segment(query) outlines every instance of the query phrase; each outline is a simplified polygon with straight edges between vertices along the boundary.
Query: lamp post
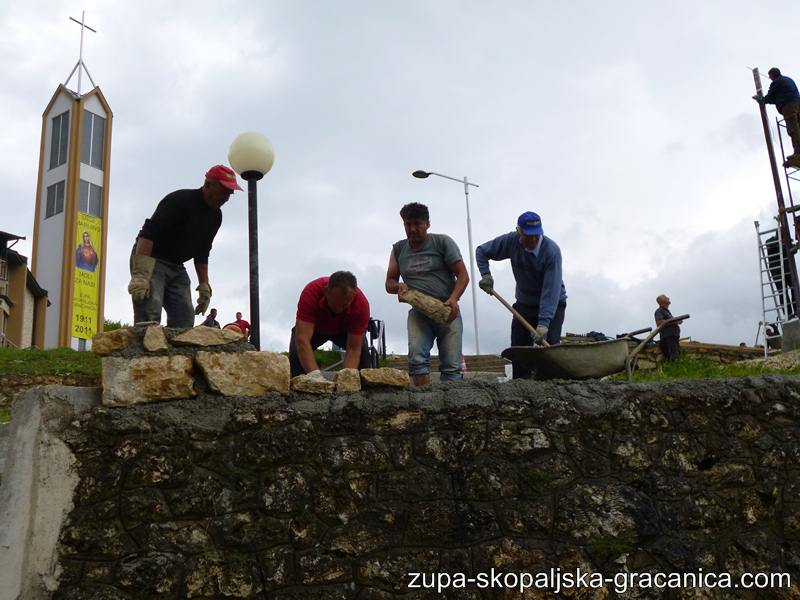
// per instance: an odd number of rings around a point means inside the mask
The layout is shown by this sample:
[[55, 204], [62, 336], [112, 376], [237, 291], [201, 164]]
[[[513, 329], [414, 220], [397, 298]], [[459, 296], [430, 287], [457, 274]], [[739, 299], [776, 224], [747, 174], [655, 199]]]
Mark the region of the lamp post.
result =
[[420, 179], [424, 179], [432, 175], [458, 182], [464, 184], [464, 189], [466, 205], [467, 226], [469, 250], [470, 280], [472, 294], [474, 325], [475, 336], [476, 354], [480, 355], [476, 293], [476, 285], [474, 273], [474, 256], [469, 205], [469, 186], [479, 187], [477, 183], [469, 182], [465, 175], [462, 180], [438, 173], [418, 170], [412, 173], [413, 176]]
[[260, 351], [260, 319], [259, 296], [258, 261], [257, 188], [257, 183], [272, 167], [274, 160], [274, 150], [270, 140], [258, 132], [248, 132], [239, 135], [231, 144], [228, 155], [229, 164], [248, 183], [249, 265], [250, 309], [251, 330], [250, 341], [256, 349]]

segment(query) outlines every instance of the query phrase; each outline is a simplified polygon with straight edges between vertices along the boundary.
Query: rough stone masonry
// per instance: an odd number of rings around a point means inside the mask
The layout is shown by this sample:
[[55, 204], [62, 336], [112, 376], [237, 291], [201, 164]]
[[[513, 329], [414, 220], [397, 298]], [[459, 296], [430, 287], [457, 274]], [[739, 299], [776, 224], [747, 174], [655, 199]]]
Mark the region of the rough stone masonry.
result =
[[0, 487], [0, 597], [77, 599], [236, 598], [314, 599], [331, 598], [549, 598], [553, 594], [467, 587], [439, 595], [435, 590], [409, 589], [411, 572], [536, 572], [555, 568], [598, 572], [610, 577], [619, 572], [786, 572], [792, 576], [792, 589], [744, 590], [570, 590], [569, 598], [798, 598], [800, 567], [800, 379], [767, 377], [657, 385], [517, 381], [510, 383], [458, 382], [411, 390], [371, 389], [331, 396], [271, 392], [255, 398], [223, 397], [206, 388], [190, 399], [121, 407], [104, 407], [96, 390], [52, 387], [29, 391], [14, 404], [11, 452]]

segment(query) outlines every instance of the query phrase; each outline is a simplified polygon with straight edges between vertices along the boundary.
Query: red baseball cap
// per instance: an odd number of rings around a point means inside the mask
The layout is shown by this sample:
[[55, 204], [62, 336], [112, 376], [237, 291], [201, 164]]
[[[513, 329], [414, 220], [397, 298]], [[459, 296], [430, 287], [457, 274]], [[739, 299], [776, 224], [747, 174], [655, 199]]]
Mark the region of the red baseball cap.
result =
[[204, 178], [217, 180], [225, 187], [231, 190], [242, 190], [237, 181], [234, 171], [228, 167], [223, 165], [215, 165], [207, 171]]

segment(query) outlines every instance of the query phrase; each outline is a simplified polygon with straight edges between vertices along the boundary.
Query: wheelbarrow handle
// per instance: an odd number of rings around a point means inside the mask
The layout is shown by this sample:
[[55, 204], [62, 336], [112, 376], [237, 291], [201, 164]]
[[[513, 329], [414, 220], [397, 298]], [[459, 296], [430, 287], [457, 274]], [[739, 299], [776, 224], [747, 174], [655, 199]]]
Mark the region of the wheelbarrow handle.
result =
[[617, 335], [618, 340], [620, 338], [630, 337], [652, 331], [652, 327], [644, 328], [637, 330]]
[[[490, 293], [501, 302], [513, 315], [534, 337], [538, 335], [536, 329], [515, 309], [494, 290]], [[542, 338], [541, 345], [546, 347], [550, 344]]]
[[634, 362], [637, 354], [665, 327], [678, 321], [686, 320], [690, 318], [690, 314], [685, 314], [664, 321], [653, 330], [634, 350], [630, 352], [626, 360], [626, 369], [628, 381], [632, 383], [632, 374]]

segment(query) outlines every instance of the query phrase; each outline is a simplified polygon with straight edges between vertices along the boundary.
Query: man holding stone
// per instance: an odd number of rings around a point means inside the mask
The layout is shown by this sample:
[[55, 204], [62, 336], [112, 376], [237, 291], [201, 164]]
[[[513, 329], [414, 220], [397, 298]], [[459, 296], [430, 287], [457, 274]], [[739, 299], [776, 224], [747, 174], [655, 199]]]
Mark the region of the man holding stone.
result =
[[[537, 213], [528, 211], [519, 216], [515, 231], [505, 234], [478, 246], [476, 250], [476, 263], [482, 276], [479, 285], [486, 293], [492, 295], [494, 282], [489, 267], [489, 260], [499, 261], [510, 259], [512, 270], [516, 283], [514, 308], [537, 329], [533, 336], [518, 320], [512, 318], [511, 333], [511, 346], [530, 346], [545, 341], [550, 345], [559, 344], [566, 308], [567, 296], [562, 278], [562, 260], [560, 248], [554, 241], [544, 235], [541, 219]], [[528, 378], [531, 374], [530, 369], [521, 365], [513, 364], [513, 378]]]
[[461, 254], [455, 242], [447, 235], [428, 232], [430, 225], [428, 208], [423, 204], [411, 203], [404, 206], [400, 212], [407, 238], [394, 243], [390, 255], [385, 284], [387, 293], [398, 294], [400, 302], [408, 302], [412, 305], [407, 320], [409, 355], [409, 372], [416, 387], [430, 382], [430, 351], [435, 340], [439, 351], [440, 375], [443, 381], [461, 380], [463, 376], [460, 370], [463, 328], [458, 301], [468, 285], [469, 279]]
[[289, 347], [291, 377], [306, 374], [312, 379], [324, 380], [313, 351], [326, 342], [331, 341], [338, 346], [347, 349], [343, 368], [370, 368], [369, 348], [365, 336], [370, 314], [369, 304], [364, 294], [357, 286], [356, 276], [346, 271], [337, 271], [329, 277], [321, 277], [312, 281], [305, 286], [299, 298], [295, 326], [292, 330]]
[[[132, 298], [135, 323], [150, 321], [160, 322], [162, 308], [166, 311], [168, 327], [189, 328], [194, 327], [194, 315], [205, 314], [210, 302], [212, 292], [208, 277], [208, 261], [213, 241], [222, 221], [221, 206], [227, 202], [234, 190], [241, 190], [234, 172], [226, 166], [216, 165], [206, 172], [203, 186], [198, 189], [183, 189], [170, 193], [161, 200], [152, 216], [146, 220], [139, 233], [130, 260], [131, 279], [128, 290]], [[188, 259], [193, 259], [198, 281], [198, 301], [193, 309], [189, 277], [183, 265]]]

